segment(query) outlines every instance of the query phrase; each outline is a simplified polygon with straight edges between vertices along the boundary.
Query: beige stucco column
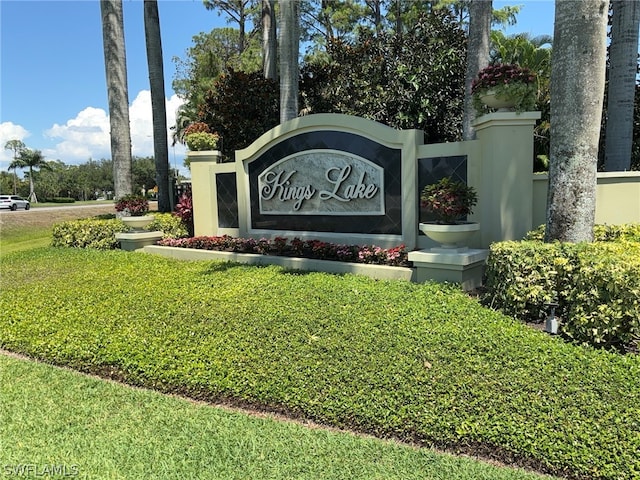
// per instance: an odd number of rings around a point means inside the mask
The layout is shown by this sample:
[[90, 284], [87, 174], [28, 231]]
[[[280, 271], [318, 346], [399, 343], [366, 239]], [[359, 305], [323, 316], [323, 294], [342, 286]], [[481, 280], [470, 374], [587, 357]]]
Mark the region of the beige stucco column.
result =
[[214, 167], [217, 163], [221, 155], [220, 151], [190, 151], [186, 153], [190, 163], [193, 201], [194, 233], [197, 236], [207, 235], [208, 236], [216, 235], [217, 229], [217, 216], [216, 181], [214, 173]]
[[541, 117], [540, 112], [497, 112], [479, 117], [473, 122], [481, 154], [479, 197], [474, 217], [481, 225], [481, 244], [487, 246], [494, 241], [511, 240], [520, 240], [532, 227], [532, 214], [533, 131], [537, 119]]

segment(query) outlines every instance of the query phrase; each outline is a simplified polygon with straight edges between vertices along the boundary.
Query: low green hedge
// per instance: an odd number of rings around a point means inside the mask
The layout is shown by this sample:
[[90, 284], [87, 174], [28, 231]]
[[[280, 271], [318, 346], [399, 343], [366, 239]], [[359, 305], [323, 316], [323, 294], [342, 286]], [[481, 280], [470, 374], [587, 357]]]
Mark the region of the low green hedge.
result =
[[46, 198], [42, 201], [49, 203], [74, 203], [77, 201], [73, 198], [69, 197], [55, 197], [51, 198]]
[[82, 249], [42, 249], [0, 257], [0, 346], [54, 363], [156, 389], [214, 401], [229, 401], [315, 420], [326, 424], [502, 460], [577, 479], [640, 479], [640, 356], [615, 354], [604, 350], [586, 349], [560, 341], [482, 306], [459, 290], [444, 285], [381, 281], [356, 276], [290, 272], [278, 267], [251, 267], [218, 262], [185, 262], [129, 252]]
[[[613, 225], [595, 225], [593, 230], [594, 236], [594, 241], [601, 242], [624, 240], [640, 242], [640, 224], [631, 223], [633, 224]], [[544, 241], [545, 225], [543, 224], [536, 229], [530, 232], [526, 235], [525, 240], [540, 241]]]
[[525, 320], [536, 320], [548, 314], [550, 308], [546, 304], [556, 297], [559, 305], [555, 312], [562, 318], [561, 332], [574, 341], [599, 347], [608, 347], [620, 350], [635, 351], [640, 340], [640, 243], [623, 240], [604, 242], [573, 244], [555, 242], [548, 244], [535, 241], [513, 242], [501, 242], [492, 245], [487, 263], [487, 294], [484, 300], [486, 304], [507, 314]]
[[[122, 221], [115, 219], [91, 218], [64, 222], [54, 224], [52, 231], [52, 246], [61, 247], [91, 248], [105, 250], [118, 248], [118, 243], [115, 238], [116, 233], [129, 231]], [[146, 229], [150, 231], [162, 231], [165, 238], [177, 238], [186, 236], [187, 232], [180, 219], [169, 213], [154, 213], [155, 219]]]
[[51, 245], [55, 247], [64, 247], [91, 248], [103, 250], [114, 249], [118, 247], [118, 243], [115, 237], [116, 233], [129, 231], [129, 228], [120, 221], [116, 220], [88, 219], [81, 219], [79, 220], [67, 221], [55, 224], [52, 229], [52, 240]]

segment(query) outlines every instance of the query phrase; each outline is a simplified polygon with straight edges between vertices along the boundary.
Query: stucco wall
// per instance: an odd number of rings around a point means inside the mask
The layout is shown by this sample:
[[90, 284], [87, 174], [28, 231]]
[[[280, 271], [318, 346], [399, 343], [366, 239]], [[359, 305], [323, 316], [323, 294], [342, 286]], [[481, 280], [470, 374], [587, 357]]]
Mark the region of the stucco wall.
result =
[[[597, 175], [596, 210], [596, 216], [595, 220], [597, 224], [613, 224], [640, 223], [640, 172], [602, 172]], [[546, 200], [548, 188], [548, 174], [534, 174], [533, 179], [533, 227], [546, 223]]]

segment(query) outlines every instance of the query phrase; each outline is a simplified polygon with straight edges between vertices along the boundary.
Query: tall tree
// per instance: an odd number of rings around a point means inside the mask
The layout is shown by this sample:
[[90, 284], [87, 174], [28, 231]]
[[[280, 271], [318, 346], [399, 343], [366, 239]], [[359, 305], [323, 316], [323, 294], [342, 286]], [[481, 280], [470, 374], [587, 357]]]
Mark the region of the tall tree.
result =
[[569, 242], [592, 241], [595, 216], [595, 202], [598, 144], [605, 82], [608, 0], [558, 0], [556, 4], [551, 82], [551, 133], [549, 187], [547, 205], [546, 241], [560, 240]]
[[299, 46], [299, 8], [297, 0], [280, 0], [280, 24], [279, 39], [280, 61], [280, 122], [282, 123], [298, 116], [299, 70], [298, 62]]
[[145, 35], [152, 107], [154, 150], [156, 177], [156, 184], [158, 188], [158, 212], [171, 212], [171, 207], [169, 187], [169, 171], [168, 138], [167, 131], [163, 60], [159, 16], [157, 0], [144, 0], [144, 13]]
[[493, 9], [492, 6], [492, 0], [472, 0], [469, 5], [469, 28], [467, 52], [467, 60], [465, 78], [464, 108], [463, 123], [463, 140], [473, 140], [475, 137], [475, 132], [471, 124], [475, 117], [475, 112], [471, 90], [473, 81], [480, 70], [488, 65], [489, 61], [491, 25]]
[[100, 0], [103, 35], [103, 42], [110, 121], [110, 135], [114, 174], [114, 190], [116, 199], [132, 193], [132, 162], [127, 79], [122, 0]]
[[222, 11], [228, 16], [230, 20], [238, 24], [239, 33], [237, 47], [240, 53], [244, 52], [246, 45], [246, 25], [250, 18], [252, 11], [252, 7], [255, 2], [252, 0], [203, 0], [203, 3], [207, 10], [213, 10], [218, 9]]
[[13, 153], [13, 162], [9, 166], [9, 170], [13, 170], [13, 194], [15, 195], [17, 192], [17, 176], [16, 172], [17, 168], [21, 168], [19, 161], [20, 152], [26, 148], [26, 145], [20, 140], [15, 139], [9, 141], [5, 143], [4, 148], [6, 150], [11, 150]]
[[604, 167], [606, 171], [625, 171], [631, 169], [631, 157], [633, 141], [634, 101], [636, 85], [638, 46], [640, 23], [640, 0], [612, 0], [612, 11], [611, 42], [609, 52], [609, 64], [607, 113]]
[[48, 168], [45, 158], [40, 150], [23, 149], [20, 153], [19, 159], [21, 163], [21, 168], [28, 168], [29, 172], [28, 174], [29, 180], [30, 192], [28, 198], [30, 202], [34, 203], [38, 202], [35, 191], [34, 172], [35, 169], [41, 169]]
[[275, 4], [274, 0], [262, 0], [262, 20], [263, 42], [263, 72], [265, 78], [275, 80], [277, 77], [277, 52], [276, 25]]

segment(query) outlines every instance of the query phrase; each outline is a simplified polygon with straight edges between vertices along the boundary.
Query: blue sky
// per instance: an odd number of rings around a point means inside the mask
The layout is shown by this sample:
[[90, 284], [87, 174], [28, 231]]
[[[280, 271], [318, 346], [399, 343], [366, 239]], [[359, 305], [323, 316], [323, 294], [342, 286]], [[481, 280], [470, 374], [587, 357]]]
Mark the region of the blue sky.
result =
[[[108, 111], [99, 0], [60, 1], [56, 0], [0, 0], [0, 143], [2, 147], [11, 139], [22, 140], [29, 148], [41, 150], [47, 160], [60, 160], [67, 164], [76, 164], [110, 157]], [[133, 156], [153, 156], [151, 113], [145, 43], [142, 0], [123, 0]], [[203, 7], [201, 0], [159, 0], [167, 105], [168, 126], [173, 125], [174, 113], [180, 102], [170, 87], [176, 68], [171, 59], [176, 56], [184, 58], [193, 36], [226, 25], [225, 19]], [[550, 0], [494, 0], [494, 9], [506, 5], [522, 5], [516, 26], [508, 29], [507, 33], [524, 32], [553, 35], [554, 2]], [[170, 165], [181, 167], [185, 150], [181, 145], [169, 149]], [[0, 153], [0, 170], [6, 170], [11, 159], [11, 152], [1, 148]]]

